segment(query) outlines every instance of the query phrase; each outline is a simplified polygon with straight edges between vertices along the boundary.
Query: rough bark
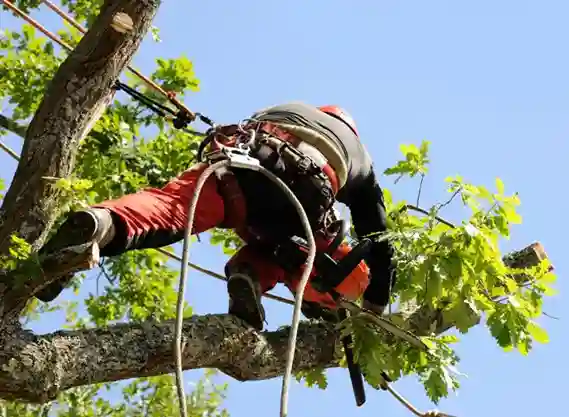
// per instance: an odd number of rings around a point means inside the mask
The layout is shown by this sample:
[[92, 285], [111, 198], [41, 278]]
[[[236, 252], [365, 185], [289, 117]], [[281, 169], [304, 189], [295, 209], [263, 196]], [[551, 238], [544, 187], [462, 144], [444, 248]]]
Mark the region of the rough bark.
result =
[[[157, 10], [160, 0], [129, 0], [115, 1], [107, 0], [93, 26], [85, 35], [75, 49], [62, 64], [48, 87], [44, 97], [27, 131], [21, 157], [12, 185], [6, 195], [0, 213], [0, 255], [6, 254], [11, 243], [10, 236], [16, 234], [30, 243], [36, 249], [41, 245], [54, 221], [57, 214], [59, 195], [51, 182], [43, 177], [66, 177], [71, 173], [79, 143], [91, 124], [97, 119], [107, 103], [112, 97], [112, 85], [135, 53]], [[110, 26], [113, 18], [117, 12], [124, 12], [132, 18], [134, 25], [132, 30], [121, 33]]]
[[[17, 399], [33, 402], [43, 402], [55, 398], [58, 392], [79, 385], [173, 372], [174, 360], [172, 346], [174, 339], [174, 322], [154, 323], [147, 322], [142, 324], [122, 324], [103, 329], [95, 329], [53, 333], [45, 336], [22, 334], [0, 353], [0, 398]], [[209, 367], [217, 368], [238, 380], [260, 380], [282, 375], [285, 364], [288, 329], [262, 334], [242, 325], [238, 319], [228, 315], [193, 316], [185, 321], [183, 342], [185, 346], [183, 357], [183, 365], [186, 370]], [[336, 333], [323, 324], [303, 325], [299, 331], [299, 344], [295, 365], [295, 369], [308, 369], [318, 366], [333, 366], [335, 362]]]

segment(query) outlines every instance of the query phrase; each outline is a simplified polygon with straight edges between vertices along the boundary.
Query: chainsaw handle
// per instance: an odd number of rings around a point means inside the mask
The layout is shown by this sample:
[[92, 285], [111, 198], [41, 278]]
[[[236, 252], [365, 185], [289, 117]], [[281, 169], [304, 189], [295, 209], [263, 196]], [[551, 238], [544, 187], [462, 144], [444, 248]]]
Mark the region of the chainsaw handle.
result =
[[342, 280], [348, 276], [357, 266], [367, 256], [371, 250], [373, 242], [369, 239], [365, 238], [360, 240], [357, 245], [353, 247], [347, 255], [337, 262], [337, 265], [333, 280], [340, 279]]
[[339, 261], [335, 260], [329, 255], [325, 253], [317, 253], [317, 269], [319, 269], [320, 275], [319, 279], [312, 280], [312, 284], [315, 289], [322, 293], [329, 292], [335, 288], [343, 282], [358, 265], [369, 253], [372, 247], [373, 242], [367, 238], [362, 240], [355, 246]]

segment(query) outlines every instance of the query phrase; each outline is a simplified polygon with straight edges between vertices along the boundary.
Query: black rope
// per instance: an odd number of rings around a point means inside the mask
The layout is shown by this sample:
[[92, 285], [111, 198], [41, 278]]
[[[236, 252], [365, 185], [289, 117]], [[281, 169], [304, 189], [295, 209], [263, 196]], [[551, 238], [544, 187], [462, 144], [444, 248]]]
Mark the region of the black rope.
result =
[[[177, 111], [140, 92], [124, 83], [117, 80], [113, 87], [117, 91], [121, 90], [130, 96], [135, 100], [144, 105], [161, 117], [166, 117], [168, 114], [174, 117], [172, 123], [174, 127], [192, 135], [206, 137], [200, 144], [197, 154], [192, 158], [190, 162], [201, 160], [201, 156], [205, 148], [213, 138], [212, 132], [216, 129], [217, 125], [208, 117], [200, 113], [196, 113], [193, 115], [188, 114], [183, 108], [177, 106]], [[205, 124], [211, 126], [206, 133], [190, 130], [186, 127], [197, 118]]]
[[[195, 113], [195, 116], [190, 115], [181, 108], [175, 110], [142, 93], [122, 82], [117, 80], [114, 85], [114, 89], [123, 91], [142, 104], [146, 106], [160, 116], [165, 117], [169, 114], [174, 117], [173, 124], [177, 129], [184, 129], [197, 118], [204, 123], [214, 128], [216, 125], [210, 118], [200, 113]], [[190, 133], [205, 136], [204, 133], [188, 131]]]
[[117, 90], [121, 90], [123, 91], [142, 104], [143, 104], [156, 113], [160, 116], [165, 117], [167, 112], [174, 116], [177, 116], [177, 112], [155, 100], [139, 92], [133, 88], [117, 80], [114, 87]]

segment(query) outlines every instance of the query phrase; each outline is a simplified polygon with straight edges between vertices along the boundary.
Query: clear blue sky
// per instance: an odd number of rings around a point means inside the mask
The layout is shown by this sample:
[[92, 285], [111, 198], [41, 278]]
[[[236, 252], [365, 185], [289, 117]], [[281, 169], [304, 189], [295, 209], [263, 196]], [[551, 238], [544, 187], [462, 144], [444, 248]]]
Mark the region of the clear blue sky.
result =
[[[187, 104], [221, 122], [233, 122], [259, 108], [289, 100], [303, 100], [312, 104], [339, 103], [353, 114], [379, 171], [394, 163], [399, 156], [398, 144], [431, 140], [433, 166], [424, 188], [423, 206], [445, 198], [443, 178], [458, 173], [471, 181], [493, 187], [495, 176], [501, 176], [508, 190], [521, 193], [523, 224], [516, 227], [504, 249], [519, 249], [539, 239], [557, 267], [559, 295], [548, 300], [544, 310], [562, 320], [543, 319], [542, 323], [550, 333], [551, 344], [537, 346], [529, 357], [500, 351], [483, 326], [462, 338], [460, 370], [468, 375], [459, 393], [442, 402], [439, 408], [460, 417], [562, 415], [568, 366], [563, 351], [569, 339], [562, 327], [569, 310], [562, 302], [569, 287], [564, 278], [568, 264], [563, 261], [566, 199], [565, 165], [569, 156], [569, 93], [567, 48], [569, 3], [563, 1], [485, 0], [474, 2], [438, 1], [412, 2], [360, 1], [352, 3], [333, 0], [283, 2], [244, 0], [236, 2], [214, 0], [199, 2], [164, 2], [155, 23], [161, 28], [162, 43], [145, 42], [133, 62], [148, 72], [155, 58], [185, 54], [194, 61], [202, 90], [187, 100]], [[290, 397], [290, 417], [317, 417], [331, 415], [409, 417], [409, 413], [387, 394], [368, 390], [368, 404], [356, 410], [346, 370], [329, 371], [330, 386], [326, 392], [294, 385]], [[280, 379], [262, 382], [231, 383], [226, 405], [233, 416], [278, 415]], [[191, 272], [187, 297], [199, 313], [220, 312], [227, 308], [224, 284]], [[225, 261], [220, 250], [205, 243], [194, 245], [193, 260], [220, 272]], [[406, 378], [395, 386], [421, 409], [432, 408], [415, 378]], [[290, 307], [265, 300], [270, 328], [289, 323], [292, 313]], [[399, 199], [414, 199], [417, 183], [392, 186], [389, 179], [383, 179]], [[15, 165], [8, 156], [0, 155], [2, 177], [11, 178]], [[57, 22], [53, 15], [42, 11], [39, 15], [43, 22]], [[459, 209], [450, 209], [446, 215], [457, 220]], [[12, 137], [7, 142], [19, 150], [18, 140]], [[85, 284], [85, 291], [93, 288], [92, 281]], [[189, 372], [187, 378], [197, 377], [197, 372]]]

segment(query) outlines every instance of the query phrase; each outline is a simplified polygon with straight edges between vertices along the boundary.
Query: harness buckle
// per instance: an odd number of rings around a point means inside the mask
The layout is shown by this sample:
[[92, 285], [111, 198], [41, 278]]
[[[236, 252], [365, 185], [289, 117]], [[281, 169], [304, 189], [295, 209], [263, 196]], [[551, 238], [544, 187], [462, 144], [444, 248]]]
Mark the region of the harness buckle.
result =
[[258, 171], [261, 165], [259, 160], [251, 156], [251, 146], [255, 143], [257, 139], [255, 131], [251, 131], [250, 135], [246, 141], [240, 141], [233, 146], [227, 146], [217, 142], [217, 148], [205, 155], [205, 160], [209, 163], [216, 162], [222, 160], [229, 160], [231, 167], [251, 169]]
[[230, 161], [230, 166], [232, 167], [258, 170], [261, 165], [259, 160], [251, 156], [248, 147], [242, 147], [238, 148], [223, 146], [218, 149], [204, 155], [209, 164], [225, 159]]

